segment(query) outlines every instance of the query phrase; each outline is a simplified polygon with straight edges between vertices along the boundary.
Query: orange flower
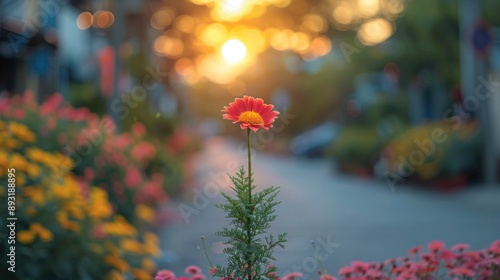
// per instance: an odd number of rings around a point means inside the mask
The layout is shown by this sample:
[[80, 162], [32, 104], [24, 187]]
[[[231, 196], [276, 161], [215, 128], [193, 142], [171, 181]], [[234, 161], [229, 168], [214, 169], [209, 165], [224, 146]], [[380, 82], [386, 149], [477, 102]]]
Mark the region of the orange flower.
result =
[[240, 123], [241, 130], [248, 128], [255, 132], [260, 128], [267, 130], [273, 126], [272, 124], [279, 113], [278, 111], [273, 111], [274, 106], [270, 104], [265, 104], [262, 99], [249, 96], [245, 96], [242, 98], [236, 98], [235, 101], [230, 103], [229, 106], [224, 106], [224, 113], [223, 118], [233, 121], [233, 123]]

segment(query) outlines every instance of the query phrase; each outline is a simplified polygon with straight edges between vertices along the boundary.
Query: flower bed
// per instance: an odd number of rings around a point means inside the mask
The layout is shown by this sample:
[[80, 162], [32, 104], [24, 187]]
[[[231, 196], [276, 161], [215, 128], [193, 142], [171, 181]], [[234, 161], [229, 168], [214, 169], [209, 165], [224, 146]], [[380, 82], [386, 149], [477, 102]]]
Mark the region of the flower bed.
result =
[[[422, 252], [422, 246], [418, 246], [408, 250], [407, 256], [390, 259], [380, 263], [355, 261], [349, 266], [341, 268], [338, 272], [338, 276], [333, 276], [323, 269], [318, 271], [318, 279], [323, 280], [334, 280], [338, 279], [349, 280], [416, 280], [423, 279], [427, 280], [448, 279], [466, 279], [489, 280], [500, 279], [500, 240], [496, 240], [489, 248], [473, 251], [468, 251], [469, 245], [465, 244], [458, 244], [446, 249], [443, 242], [437, 241], [429, 243], [427, 252]], [[205, 279], [206, 275], [196, 266], [189, 266], [186, 270], [186, 276], [176, 276], [171, 270], [159, 270], [153, 280], [170, 280]], [[282, 277], [277, 276], [274, 273], [267, 275], [266, 279], [285, 280], [301, 279], [302, 273], [294, 272]], [[211, 268], [208, 275], [212, 275], [216, 272], [216, 268]]]
[[472, 177], [478, 174], [481, 165], [476, 163], [481, 162], [481, 140], [478, 132], [477, 123], [473, 122], [464, 123], [459, 127], [443, 122], [437, 122], [410, 129], [386, 145], [384, 156], [388, 164], [388, 169], [391, 179], [397, 182], [409, 179], [418, 182], [430, 182], [445, 189], [453, 188], [455, 184], [464, 185]]
[[[61, 166], [70, 170], [74, 163], [67, 157], [58, 152], [47, 151], [36, 146], [38, 136], [26, 126], [20, 123], [12, 121], [8, 123], [0, 120], [0, 201], [7, 201], [8, 197], [14, 197], [12, 208], [0, 207], [0, 217], [15, 217], [15, 235], [14, 242], [0, 242], [0, 251], [6, 252], [15, 248], [15, 273], [10, 273], [9, 279], [103, 279], [114, 279], [113, 275], [121, 276], [125, 273], [130, 273], [137, 279], [150, 279], [154, 266], [153, 257], [159, 254], [157, 237], [151, 232], [142, 233], [122, 216], [115, 213], [107, 193], [101, 188], [92, 186], [80, 180], [72, 172], [60, 173]], [[12, 265], [2, 260], [0, 267], [3, 273]], [[6, 228], [6, 219], [1, 219], [0, 226]]]
[[165, 202], [170, 194], [176, 191], [181, 182], [182, 176], [181, 162], [184, 151], [183, 145], [189, 142], [178, 143], [179, 135], [173, 135], [171, 140], [161, 142], [157, 139], [149, 138], [143, 125], [136, 122], [132, 127], [131, 132], [117, 134], [111, 118], [107, 116], [100, 117], [92, 113], [86, 108], [74, 108], [64, 103], [62, 97], [58, 94], [53, 95], [41, 105], [37, 104], [30, 92], [26, 92], [23, 96], [0, 99], [0, 120], [9, 121], [14, 120], [27, 126], [35, 135], [34, 145], [50, 152], [58, 151], [66, 155], [73, 160], [74, 164], [70, 169], [64, 166], [53, 166], [58, 169], [56, 176], [62, 176], [68, 172], [73, 172], [88, 184], [103, 188], [108, 193], [109, 199], [117, 212], [123, 216], [129, 221], [135, 223], [137, 219], [144, 218], [154, 219], [154, 211], [150, 208]]

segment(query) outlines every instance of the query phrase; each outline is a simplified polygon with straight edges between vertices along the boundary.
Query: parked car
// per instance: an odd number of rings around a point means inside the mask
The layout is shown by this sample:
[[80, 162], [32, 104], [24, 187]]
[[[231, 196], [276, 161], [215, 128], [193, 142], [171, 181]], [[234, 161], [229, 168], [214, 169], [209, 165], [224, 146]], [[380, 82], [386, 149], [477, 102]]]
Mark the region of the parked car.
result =
[[316, 157], [321, 157], [334, 140], [339, 136], [340, 126], [336, 123], [328, 121], [293, 138], [290, 144], [290, 150], [293, 155], [298, 156], [302, 156], [311, 158]]

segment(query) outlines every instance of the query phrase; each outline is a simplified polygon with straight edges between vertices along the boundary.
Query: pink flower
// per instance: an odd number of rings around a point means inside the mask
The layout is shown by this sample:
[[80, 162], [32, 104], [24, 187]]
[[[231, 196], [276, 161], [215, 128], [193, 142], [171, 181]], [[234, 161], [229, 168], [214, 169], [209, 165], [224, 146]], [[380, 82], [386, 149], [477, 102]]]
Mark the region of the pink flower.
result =
[[445, 249], [441, 251], [441, 253], [440, 257], [446, 261], [450, 261], [455, 258], [455, 254], [449, 250]]
[[354, 273], [355, 272], [353, 268], [349, 267], [344, 267], [340, 269], [339, 272], [340, 275], [345, 275], [349, 276], [349, 275]]
[[494, 241], [491, 245], [490, 248], [495, 248], [493, 247], [500, 248], [500, 240], [498, 240]]
[[421, 251], [422, 247], [423, 246], [417, 246], [412, 248], [411, 247], [408, 251], [409, 256], [410, 255], [414, 255]]
[[133, 124], [131, 129], [133, 134], [141, 138], [146, 134], [146, 130], [145, 126], [141, 123], [139, 122], [137, 122]]
[[214, 267], [209, 270], [209, 274], [212, 275], [214, 275], [217, 271], [217, 267], [214, 266]]
[[359, 261], [353, 261], [351, 264], [352, 268], [356, 271], [361, 273], [365, 273], [368, 269], [369, 268], [369, 264]]
[[444, 242], [440, 241], [433, 241], [428, 244], [428, 248], [430, 252], [436, 253], [443, 248], [444, 248], [445, 245]]
[[95, 226], [93, 233], [94, 237], [98, 239], [102, 239], [102, 238], [106, 237], [106, 233], [103, 229], [102, 227], [98, 226], [96, 228]]
[[55, 112], [58, 107], [62, 104], [63, 100], [62, 96], [60, 94], [56, 93], [52, 95], [41, 105], [40, 110], [40, 115], [44, 116], [49, 114]]
[[156, 148], [151, 144], [147, 142], [141, 142], [134, 147], [131, 152], [132, 157], [136, 160], [141, 163], [154, 157], [156, 152]]
[[95, 173], [93, 168], [88, 167], [84, 169], [84, 174], [85, 178], [89, 181], [92, 181], [95, 177]]
[[112, 141], [112, 145], [118, 149], [122, 150], [126, 148], [132, 141], [132, 140], [129, 134], [124, 133], [120, 135], [119, 135]]
[[285, 280], [292, 280], [296, 278], [299, 278], [303, 276], [303, 274], [299, 272], [292, 272], [282, 278]]
[[324, 274], [320, 276], [320, 280], [337, 280], [337, 278], [333, 276], [326, 274]]
[[190, 280], [204, 280], [206, 279], [205, 275], [201, 274], [194, 274], [191, 278]]
[[134, 167], [130, 167], [127, 171], [126, 177], [125, 179], [125, 183], [127, 187], [131, 188], [138, 185], [142, 180], [142, 175], [138, 169]]
[[185, 269], [185, 273], [188, 274], [192, 274], [192, 275], [201, 273], [201, 269], [199, 267], [192, 265], [190, 266], [189, 266]]
[[14, 110], [13, 115], [16, 119], [24, 119], [25, 115], [25, 113], [23, 109], [20, 109], [18, 108]]
[[449, 273], [450, 275], [454, 275], [466, 277], [472, 277], [476, 274], [471, 270], [466, 268], [460, 267], [461, 268], [456, 268], [452, 269]]
[[172, 271], [168, 270], [161, 270], [159, 271], [158, 271], [154, 278], [154, 280], [174, 280], [175, 276], [175, 275]]
[[457, 244], [451, 247], [452, 252], [453, 251], [459, 251], [461, 252], [469, 248], [470, 246], [467, 244]]

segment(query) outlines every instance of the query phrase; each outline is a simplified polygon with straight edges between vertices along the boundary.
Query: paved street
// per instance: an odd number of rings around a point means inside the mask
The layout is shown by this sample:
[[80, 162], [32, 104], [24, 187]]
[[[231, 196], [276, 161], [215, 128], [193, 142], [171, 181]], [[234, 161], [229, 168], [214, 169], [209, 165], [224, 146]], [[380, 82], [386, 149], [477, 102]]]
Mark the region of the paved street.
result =
[[[329, 162], [323, 160], [315, 161], [296, 159], [264, 154], [257, 151], [253, 160], [255, 182], [261, 187], [273, 185], [282, 186], [279, 198], [283, 203], [277, 207], [278, 219], [273, 223], [272, 233], [288, 232], [288, 241], [285, 249], [276, 250], [277, 265], [282, 273], [292, 270], [299, 270], [306, 275], [316, 278], [314, 274], [318, 267], [318, 262], [312, 258], [313, 252], [310, 240], [316, 240], [319, 255], [328, 271], [337, 274], [339, 268], [355, 260], [370, 261], [381, 261], [406, 254], [408, 248], [418, 245], [425, 245], [432, 240], [442, 240], [448, 245], [459, 243], [470, 243], [473, 249], [487, 247], [496, 239], [500, 239], [500, 186], [474, 186], [460, 192], [449, 194], [433, 193], [399, 185], [393, 193], [385, 182], [358, 178], [334, 173]], [[220, 254], [222, 239], [213, 234], [227, 223], [222, 210], [212, 207], [213, 203], [222, 202], [219, 190], [231, 192], [226, 186], [212, 187], [225, 178], [224, 173], [231, 173], [234, 165], [246, 165], [244, 145], [213, 137], [207, 143], [205, 151], [197, 157], [195, 167], [197, 190], [182, 200], [169, 201], [169, 209], [178, 216], [175, 223], [170, 223], [159, 231], [165, 256], [160, 261], [161, 268], [169, 268], [180, 274], [185, 266], [192, 264], [202, 266], [207, 263], [201, 248], [200, 235], [206, 236], [212, 261], [222, 263], [225, 256]]]

